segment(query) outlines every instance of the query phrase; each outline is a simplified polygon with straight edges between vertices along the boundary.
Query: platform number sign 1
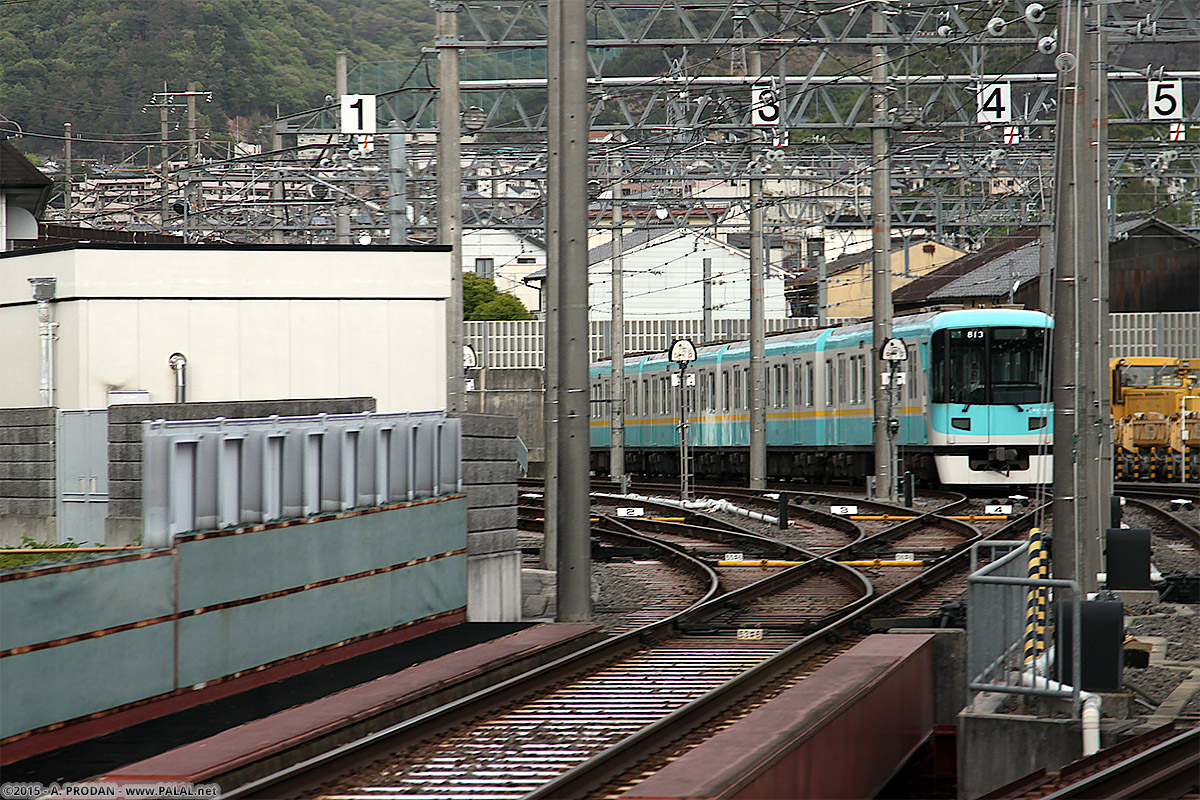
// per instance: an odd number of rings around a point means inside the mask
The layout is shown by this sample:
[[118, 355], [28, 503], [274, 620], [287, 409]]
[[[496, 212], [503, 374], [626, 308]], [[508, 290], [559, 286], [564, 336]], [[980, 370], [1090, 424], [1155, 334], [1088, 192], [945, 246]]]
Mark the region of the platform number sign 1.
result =
[[343, 95], [340, 100], [340, 130], [343, 135], [376, 134], [376, 95]]
[[777, 91], [768, 84], [759, 84], [752, 87], [752, 102], [751, 123], [756, 126], [773, 126], [778, 124], [780, 120], [780, 107]]
[[1183, 87], [1181, 78], [1174, 80], [1151, 80], [1147, 82], [1148, 104], [1148, 120], [1181, 120], [1183, 116]]
[[1010, 83], [982, 84], [978, 92], [977, 122], [981, 124], [1002, 123], [1012, 122], [1012, 91]]

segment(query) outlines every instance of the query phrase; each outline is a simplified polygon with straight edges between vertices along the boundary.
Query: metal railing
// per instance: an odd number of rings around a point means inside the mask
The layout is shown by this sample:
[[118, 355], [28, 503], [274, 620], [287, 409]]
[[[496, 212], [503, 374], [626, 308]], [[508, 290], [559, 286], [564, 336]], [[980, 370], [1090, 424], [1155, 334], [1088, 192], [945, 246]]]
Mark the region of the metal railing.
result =
[[[1053, 649], [1049, 644], [1060, 622], [1055, 615], [1070, 600], [1072, 631], [1081, 631], [1078, 585], [1072, 581], [1029, 577], [1030, 542], [1024, 541], [986, 541], [975, 544], [971, 549], [972, 568], [967, 583], [968, 704], [974, 700], [973, 693], [987, 692], [1049, 696], [1070, 699], [1076, 716], [1080, 708], [1080, 636], [1070, 636], [1072, 674], [1069, 687], [1047, 679]], [[1004, 555], [979, 569], [980, 550], [1012, 548]], [[1050, 635], [1036, 635], [1033, 648], [1027, 646], [1033, 619], [1044, 619], [1044, 631]]]
[[143, 423], [143, 520], [146, 545], [168, 546], [176, 534], [325, 514], [461, 492], [461, 421], [436, 412], [385, 414], [367, 413], [248, 419], [219, 419], [184, 421], [147, 421]]

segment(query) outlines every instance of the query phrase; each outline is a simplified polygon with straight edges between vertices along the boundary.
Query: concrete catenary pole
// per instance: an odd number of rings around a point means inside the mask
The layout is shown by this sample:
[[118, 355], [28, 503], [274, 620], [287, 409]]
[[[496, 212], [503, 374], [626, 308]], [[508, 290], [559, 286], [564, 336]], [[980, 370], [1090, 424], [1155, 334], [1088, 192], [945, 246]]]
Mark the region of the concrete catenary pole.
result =
[[450, 293], [446, 313], [446, 355], [447, 409], [454, 414], [465, 410], [465, 388], [463, 368], [463, 303], [461, 206], [462, 198], [459, 81], [459, 40], [457, 10], [448, 4], [439, 4], [437, 15], [437, 36], [439, 75], [437, 114], [439, 127], [437, 151], [437, 211], [439, 244], [450, 247]]
[[[351, 221], [345, 198], [340, 198], [336, 203], [334, 216], [335, 228], [335, 240], [337, 244], [351, 244]], [[340, 98], [348, 92], [348, 80], [347, 53], [339, 50], [335, 55], [335, 102], [340, 103]]]
[[1104, 57], [1099, 29], [1102, 7], [1073, 0], [1060, 10], [1061, 51], [1055, 63], [1059, 70], [1055, 197], [1055, 259], [1052, 399], [1054, 403], [1052, 528], [1054, 533], [1053, 562], [1055, 577], [1077, 581], [1085, 593], [1095, 589], [1100, 562], [1101, 506], [1108, 503], [1100, 476], [1100, 452], [1106, 415], [1099, 372], [1103, 361], [1100, 307], [1105, 292], [1100, 287], [1107, 236], [1107, 195], [1102, 186], [1106, 120], [1102, 118]]
[[624, 364], [625, 351], [624, 332], [623, 246], [623, 163], [619, 158], [615, 161], [612, 178], [612, 273], [611, 300], [612, 304], [610, 337], [612, 365], [611, 374], [610, 433], [610, 477], [624, 490], [627, 484], [625, 469], [625, 415]]
[[[754, 164], [749, 182], [750, 275], [749, 282], [750, 337], [749, 360], [749, 489], [762, 490], [766, 486], [765, 343], [763, 221], [763, 190], [760, 165]], [[756, 49], [750, 53], [750, 72], [756, 76], [762, 76], [762, 52]], [[760, 133], [752, 129], [751, 134], [757, 145], [761, 140]], [[762, 154], [759, 146], [752, 149], [755, 155]]]
[[406, 131], [403, 121], [394, 120], [388, 135], [389, 173], [388, 202], [389, 224], [389, 245], [403, 245], [407, 243], [408, 231], [407, 202], [407, 186]]
[[[871, 198], [873, 243], [872, 289], [873, 295], [873, 351], [869, 360], [873, 367], [866, 378], [872, 387], [875, 490], [878, 496], [894, 501], [896, 497], [892, 452], [894, 442], [889, 433], [888, 388], [883, 386], [880, 377], [888, 368], [880, 356], [883, 343], [892, 336], [892, 290], [890, 268], [891, 215], [890, 210], [890, 179], [888, 131], [889, 121], [887, 86], [888, 72], [886, 46], [873, 45], [872, 52], [873, 116], [872, 123], [872, 194]], [[880, 37], [887, 35], [886, 21], [879, 3], [873, 7], [871, 29], [873, 36]]]
[[160, 225], [163, 232], [166, 232], [169, 207], [169, 193], [170, 189], [169, 174], [169, 161], [170, 153], [168, 140], [169, 132], [168, 118], [170, 99], [165, 82], [160, 109], [161, 176]]
[[[546, 248], [546, 277], [541, 288], [544, 319], [544, 373], [543, 422], [544, 444], [544, 528], [543, 545], [540, 556], [540, 566], [547, 570], [557, 570], [558, 549], [557, 541], [559, 483], [558, 470], [558, 391], [559, 387], [558, 346], [560, 253], [558, 244], [560, 219], [558, 202], [550, 200], [552, 191], [557, 197], [558, 176], [560, 169], [560, 142], [556, 137], [547, 135], [547, 198], [545, 208]], [[548, 36], [546, 53], [547, 65], [547, 131], [561, 128], [559, 56], [561, 33], [561, 5], [549, 2], [547, 10]]]
[[64, 126], [65, 152], [64, 199], [64, 218], [67, 223], [71, 222], [72, 211], [73, 169], [72, 136], [72, 123], [66, 122]]
[[587, 206], [586, 192], [589, 122], [586, 88], [587, 66], [586, 0], [561, 0], [559, 58], [560, 126], [548, 136], [559, 139], [560, 163], [555, 195], [550, 202], [559, 206], [560, 224], [558, 248], [560, 252], [559, 309], [559, 428], [558, 589], [557, 620], [563, 622], [585, 622], [591, 620], [589, 440]]
[[702, 278], [703, 282], [702, 293], [702, 341], [711, 342], [715, 338], [712, 313], [713, 309], [712, 292], [712, 258], [702, 258]]

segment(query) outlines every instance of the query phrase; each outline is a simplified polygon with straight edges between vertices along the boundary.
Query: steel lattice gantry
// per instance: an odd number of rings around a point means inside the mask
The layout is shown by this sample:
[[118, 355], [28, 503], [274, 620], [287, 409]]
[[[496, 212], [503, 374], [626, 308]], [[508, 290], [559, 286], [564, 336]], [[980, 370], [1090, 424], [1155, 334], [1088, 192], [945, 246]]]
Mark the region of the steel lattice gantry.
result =
[[[884, 43], [892, 54], [890, 70], [894, 224], [979, 234], [988, 227], [1044, 220], [1052, 168], [1055, 80], [1051, 55], [1038, 56], [1038, 43], [1056, 34], [1053, 9], [1040, 18], [1031, 2], [934, 7], [893, 5], [884, 39], [869, 36], [868, 4], [686, 1], [589, 2], [589, 40], [593, 225], [608, 217], [607, 165], [619, 155], [628, 187], [641, 187], [625, 201], [636, 220], [659, 214], [689, 224], [744, 229], [748, 178], [763, 177], [770, 224], [777, 228], [867, 224], [869, 154], [865, 133], [872, 121], [866, 45]], [[387, 135], [376, 136], [376, 153], [352, 157], [352, 144], [336, 133], [336, 108], [326, 107], [280, 119], [275, 127], [283, 148], [263, 158], [196, 166], [180, 177], [189, 199], [177, 225], [192, 238], [328, 240], [336, 207], [350, 208], [353, 237], [386, 238], [388, 196], [395, 193], [395, 175], [388, 177]], [[1200, 185], [1200, 144], [1166, 141], [1166, 125], [1146, 119], [1146, 79], [1157, 68], [1186, 82], [1185, 122], [1200, 124], [1200, 22], [1195, 1], [1113, 4], [1108, 9], [1111, 127], [1110, 170], [1115, 182], [1137, 175], [1161, 182], [1167, 192], [1186, 197]], [[465, 223], [541, 229], [545, 170], [545, 77], [535, 76], [461, 81], [461, 106], [483, 109], [484, 128], [463, 144]], [[420, 239], [436, 227], [434, 156], [436, 88], [423, 79], [378, 95], [378, 121], [382, 135], [395, 120], [404, 124], [408, 153], [403, 167], [410, 234]], [[546, 3], [501, 0], [487, 3], [438, 2], [436, 9], [457, 12], [459, 37], [431, 48], [456, 47], [468, 56], [545, 48]], [[789, 145], [751, 151], [751, 84], [767, 80], [780, 96], [781, 124], [792, 136]], [[1011, 82], [1018, 142], [1006, 142], [1002, 126], [975, 123], [976, 90], [984, 83]], [[623, 76], [623, 55], [647, 46], [667, 53], [657, 77]], [[750, 47], [765, 51], [763, 80], [732, 73], [736, 54]], [[1182, 62], [1140, 71], [1119, 66], [1146, 63], [1167, 44]]]

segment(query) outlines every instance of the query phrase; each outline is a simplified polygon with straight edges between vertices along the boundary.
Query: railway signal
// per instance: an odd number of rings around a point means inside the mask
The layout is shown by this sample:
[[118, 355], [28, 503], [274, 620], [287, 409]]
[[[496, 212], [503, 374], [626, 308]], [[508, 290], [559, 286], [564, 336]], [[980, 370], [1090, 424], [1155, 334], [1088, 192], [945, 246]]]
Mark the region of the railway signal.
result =
[[679, 433], [680, 499], [686, 501], [691, 499], [691, 460], [688, 443], [687, 400], [687, 387], [695, 385], [695, 375], [686, 375], [687, 366], [697, 358], [695, 344], [689, 339], [680, 339], [673, 342], [668, 351], [668, 358], [679, 365], [679, 374], [672, 376], [672, 383], [678, 386], [679, 422], [677, 426]]

